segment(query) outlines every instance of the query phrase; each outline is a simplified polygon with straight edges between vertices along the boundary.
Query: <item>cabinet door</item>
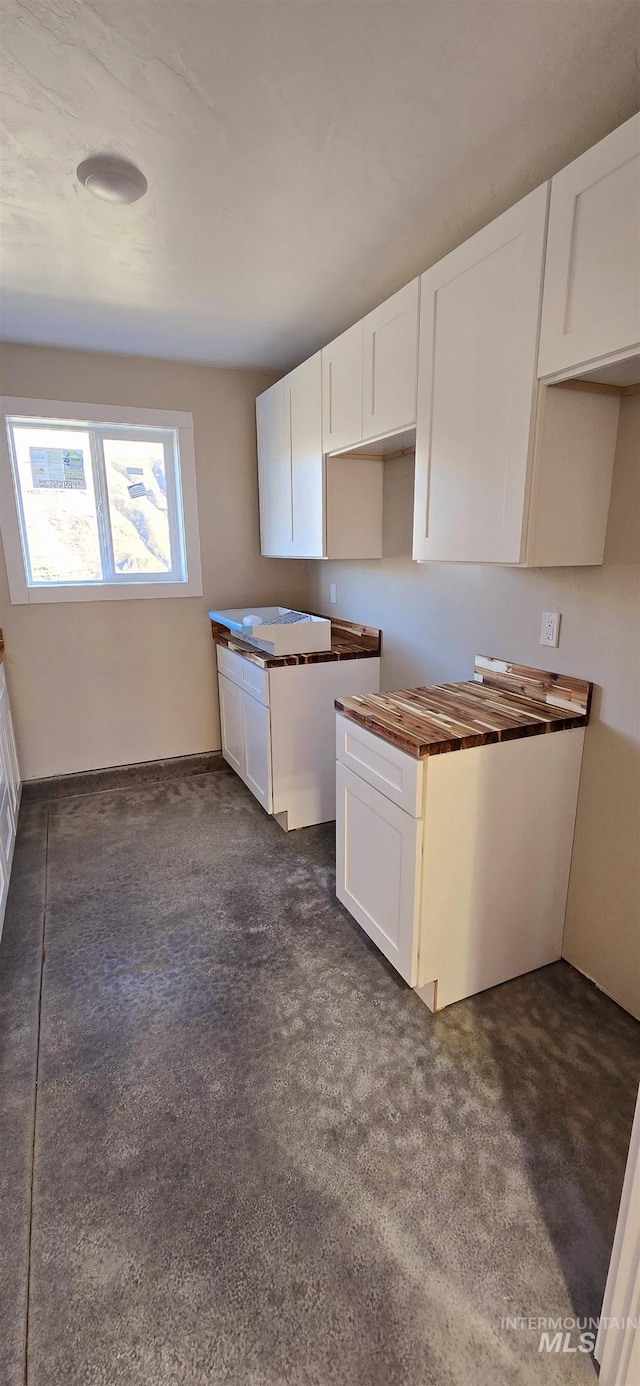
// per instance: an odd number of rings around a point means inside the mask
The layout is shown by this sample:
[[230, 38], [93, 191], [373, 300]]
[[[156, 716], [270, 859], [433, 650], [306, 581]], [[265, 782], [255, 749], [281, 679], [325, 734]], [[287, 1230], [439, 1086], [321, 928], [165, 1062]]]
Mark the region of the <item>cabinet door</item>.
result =
[[519, 563], [521, 556], [531, 441], [548, 185], [542, 186], [422, 275], [413, 557], [419, 560]]
[[322, 438], [322, 378], [321, 351], [285, 377], [285, 438], [291, 478], [291, 555], [298, 557], [323, 557], [325, 552], [324, 489], [324, 464]]
[[322, 350], [323, 440], [323, 452], [335, 451], [359, 443], [362, 439], [363, 369], [363, 324], [361, 320]]
[[422, 821], [411, 817], [338, 762], [336, 769], [336, 892], [339, 899], [404, 979], [414, 987], [417, 981], [417, 966], [421, 853], [420, 840]]
[[272, 810], [272, 773], [271, 756], [270, 713], [268, 708], [259, 703], [244, 691], [241, 695], [242, 704], [244, 767], [241, 773], [245, 782], [256, 798], [269, 814]]
[[552, 181], [538, 375], [544, 376], [574, 368], [635, 346], [640, 342], [640, 115], [635, 116], [555, 176]]
[[413, 425], [416, 419], [416, 402], [420, 279], [415, 279], [364, 318], [363, 326], [363, 438], [368, 439], [402, 430]]
[[237, 773], [244, 778], [245, 769], [244, 758], [244, 737], [242, 703], [243, 692], [236, 684], [219, 674], [218, 679], [222, 750], [223, 756]]
[[293, 539], [292, 495], [290, 458], [285, 435], [285, 380], [280, 380], [256, 399], [256, 409], [260, 520], [261, 552], [267, 556], [291, 556]]
[[9, 867], [5, 858], [0, 842], [0, 939], [2, 934], [9, 884]]
[[16, 750], [10, 709], [4, 676], [4, 672], [0, 664], [0, 761], [4, 768], [8, 785], [9, 794], [14, 820], [17, 820], [18, 807], [20, 795], [20, 782]]

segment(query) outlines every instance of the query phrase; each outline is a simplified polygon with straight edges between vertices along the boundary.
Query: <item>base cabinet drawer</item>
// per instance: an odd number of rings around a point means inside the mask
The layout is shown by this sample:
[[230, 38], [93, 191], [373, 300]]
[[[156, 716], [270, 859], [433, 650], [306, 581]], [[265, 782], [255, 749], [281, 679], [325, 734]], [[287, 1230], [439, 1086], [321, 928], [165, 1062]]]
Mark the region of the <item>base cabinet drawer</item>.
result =
[[248, 658], [228, 649], [224, 646], [217, 645], [217, 662], [218, 672], [235, 684], [246, 691], [264, 705], [269, 706], [269, 670], [261, 667]]
[[336, 768], [336, 893], [340, 900], [409, 985], [417, 984], [422, 822], [405, 812], [338, 761]]
[[420, 817], [422, 813], [424, 766], [422, 761], [400, 750], [339, 713], [336, 717], [336, 758], [361, 779], [365, 780], [371, 787], [378, 790], [388, 799], [413, 817]]

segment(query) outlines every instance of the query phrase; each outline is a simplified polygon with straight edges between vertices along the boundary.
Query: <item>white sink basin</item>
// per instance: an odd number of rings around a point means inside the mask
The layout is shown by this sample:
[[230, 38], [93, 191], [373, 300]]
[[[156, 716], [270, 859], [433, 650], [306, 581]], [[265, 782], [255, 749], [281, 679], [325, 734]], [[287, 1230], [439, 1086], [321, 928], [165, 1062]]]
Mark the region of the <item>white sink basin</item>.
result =
[[210, 617], [238, 635], [241, 639], [275, 656], [280, 656], [326, 650], [331, 648], [331, 620], [278, 606], [209, 611]]

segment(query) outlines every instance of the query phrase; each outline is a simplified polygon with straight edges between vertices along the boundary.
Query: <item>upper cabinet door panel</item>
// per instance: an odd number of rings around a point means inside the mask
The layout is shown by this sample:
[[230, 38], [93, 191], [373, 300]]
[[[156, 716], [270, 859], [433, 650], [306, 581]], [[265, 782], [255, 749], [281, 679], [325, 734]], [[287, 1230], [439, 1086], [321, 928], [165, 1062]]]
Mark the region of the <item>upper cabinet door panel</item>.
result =
[[399, 431], [416, 423], [416, 409], [419, 310], [420, 278], [407, 285], [367, 316], [363, 322], [363, 440]]
[[285, 438], [291, 478], [291, 516], [292, 520], [291, 553], [298, 557], [323, 557], [325, 550], [324, 494], [324, 466], [322, 436], [322, 375], [321, 352], [318, 352], [285, 377]]
[[553, 178], [552, 183], [538, 374], [545, 376], [576, 367], [635, 346], [640, 342], [640, 115], [635, 116]]
[[323, 452], [336, 451], [359, 443], [362, 439], [363, 355], [363, 325], [361, 320], [322, 350], [323, 436]]
[[291, 480], [291, 465], [285, 437], [285, 381], [280, 380], [257, 398], [256, 405], [261, 551], [266, 556], [292, 556], [293, 528]]
[[530, 452], [548, 190], [546, 183], [422, 275], [413, 558], [427, 560], [519, 563], [521, 555]]

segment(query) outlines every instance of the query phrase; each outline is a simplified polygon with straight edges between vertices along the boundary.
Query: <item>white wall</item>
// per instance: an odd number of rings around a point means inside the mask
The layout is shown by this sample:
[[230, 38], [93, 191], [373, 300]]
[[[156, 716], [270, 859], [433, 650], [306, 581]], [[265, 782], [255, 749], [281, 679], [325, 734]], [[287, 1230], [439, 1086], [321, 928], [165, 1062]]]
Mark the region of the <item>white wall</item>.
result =
[[[640, 1015], [640, 395], [623, 399], [604, 565], [598, 568], [531, 570], [438, 564], [418, 565], [403, 557], [365, 563], [308, 563], [308, 605], [383, 628], [382, 687], [390, 689], [471, 677], [474, 653], [482, 652], [591, 679], [596, 685], [591, 723], [587, 732], [565, 934], [564, 955], [634, 1015]], [[404, 460], [385, 465], [385, 552], [393, 553], [410, 546], [411, 463]], [[538, 644], [542, 610], [562, 612], [560, 648], [551, 652]], [[329, 607], [329, 582], [337, 582], [338, 604]]]
[[213, 647], [207, 613], [210, 606], [277, 601], [299, 603], [304, 593], [304, 564], [259, 557], [254, 399], [274, 376], [151, 360], [15, 345], [2, 346], [2, 392], [8, 395], [183, 410], [193, 412], [204, 598], [11, 606], [3, 554], [0, 547], [0, 623], [6, 642], [5, 661], [23, 779], [207, 751], [220, 747]]

